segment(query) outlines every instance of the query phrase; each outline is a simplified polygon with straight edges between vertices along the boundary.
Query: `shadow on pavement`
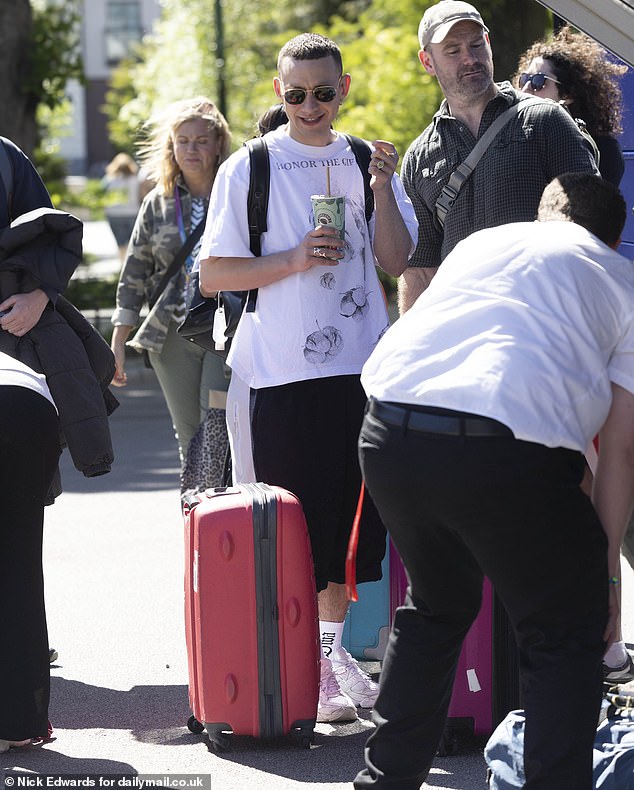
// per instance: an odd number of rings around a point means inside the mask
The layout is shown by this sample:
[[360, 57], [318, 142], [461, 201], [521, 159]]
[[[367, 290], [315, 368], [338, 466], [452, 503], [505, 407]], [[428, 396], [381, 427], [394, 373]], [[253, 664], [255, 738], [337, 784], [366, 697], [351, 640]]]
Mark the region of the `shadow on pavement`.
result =
[[[31, 777], [34, 770], [40, 772], [43, 760], [46, 765], [45, 770], [47, 774], [56, 775], [80, 774], [85, 775], [101, 775], [116, 774], [137, 775], [137, 771], [130, 764], [112, 760], [84, 758], [75, 758], [55, 751], [55, 740], [43, 747], [37, 746], [12, 750], [0, 756], [0, 767], [5, 771], [28, 772]], [[36, 768], [33, 763], [38, 763]]]
[[[349, 783], [363, 766], [363, 753], [365, 742], [370, 732], [369, 723], [362, 721], [334, 726], [327, 734], [316, 731], [313, 744], [309, 750], [298, 747], [287, 737], [261, 743], [251, 738], [231, 736], [229, 752], [213, 753], [224, 760], [306, 784]], [[481, 785], [469, 785], [468, 776], [472, 775], [473, 756], [476, 752], [481, 756], [484, 743], [481, 739], [471, 739], [464, 742], [461, 755], [444, 758], [436, 758], [433, 768], [441, 771], [431, 773], [425, 781], [425, 787], [453, 788], [460, 790], [470, 786], [474, 789], [485, 786], [485, 767], [483, 761]], [[363, 710], [362, 717], [369, 719], [369, 712]], [[205, 741], [205, 736], [198, 736]]]
[[187, 686], [150, 685], [133, 687], [127, 690], [119, 690], [101, 687], [57, 677], [51, 677], [51, 719], [55, 728], [77, 730], [90, 729], [129, 730], [137, 740], [149, 743], [173, 744], [178, 742], [181, 736], [189, 735], [185, 742], [191, 743], [192, 738], [185, 726], [190, 715]]
[[111, 473], [93, 478], [87, 478], [73, 467], [72, 459], [67, 449], [63, 452], [60, 464], [63, 490], [67, 492], [84, 493], [115, 491], [150, 491], [178, 489], [179, 485], [180, 466], [176, 440], [163, 395], [159, 388], [153, 371], [144, 369], [140, 361], [130, 366], [128, 387], [110, 389], [119, 402], [119, 406], [111, 416], [109, 422], [115, 458]]

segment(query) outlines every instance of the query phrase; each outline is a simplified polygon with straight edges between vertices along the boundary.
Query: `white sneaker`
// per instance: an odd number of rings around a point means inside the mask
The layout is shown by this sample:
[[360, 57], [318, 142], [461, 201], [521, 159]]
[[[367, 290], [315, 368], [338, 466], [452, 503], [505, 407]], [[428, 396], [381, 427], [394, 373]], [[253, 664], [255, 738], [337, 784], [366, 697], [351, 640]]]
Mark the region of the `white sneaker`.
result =
[[317, 714], [317, 722], [352, 721], [358, 719], [354, 703], [340, 688], [334, 673], [332, 664], [329, 659], [321, 657], [320, 691]]
[[341, 653], [345, 654], [344, 660], [332, 660], [332, 667], [340, 689], [346, 695], [360, 708], [372, 708], [378, 696], [379, 690], [379, 685], [371, 679], [367, 673], [363, 671], [357, 662], [345, 649], [341, 648]]

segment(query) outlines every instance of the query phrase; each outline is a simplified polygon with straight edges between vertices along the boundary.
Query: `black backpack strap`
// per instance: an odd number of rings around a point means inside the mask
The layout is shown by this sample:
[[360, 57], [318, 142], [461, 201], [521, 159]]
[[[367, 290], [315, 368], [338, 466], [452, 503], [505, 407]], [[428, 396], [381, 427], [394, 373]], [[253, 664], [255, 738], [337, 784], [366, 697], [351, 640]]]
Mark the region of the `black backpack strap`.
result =
[[270, 168], [267, 144], [262, 137], [256, 137], [246, 142], [249, 153], [250, 165], [250, 178], [247, 205], [250, 245], [253, 255], [258, 258], [261, 254], [261, 234], [267, 230], [267, 219], [270, 183]]
[[[261, 256], [261, 234], [267, 230], [267, 220], [270, 185], [270, 165], [267, 145], [262, 137], [257, 137], [245, 142], [249, 152], [250, 172], [249, 188], [247, 202], [247, 212], [250, 248], [255, 257]], [[257, 295], [257, 288], [249, 291], [245, 310], [249, 312], [254, 312]]]
[[370, 179], [369, 168], [371, 156], [371, 149], [367, 143], [360, 138], [348, 134], [344, 134], [352, 150], [362, 175], [364, 184], [365, 208], [365, 212], [366, 222], [369, 222], [374, 210], [374, 196], [370, 186]]

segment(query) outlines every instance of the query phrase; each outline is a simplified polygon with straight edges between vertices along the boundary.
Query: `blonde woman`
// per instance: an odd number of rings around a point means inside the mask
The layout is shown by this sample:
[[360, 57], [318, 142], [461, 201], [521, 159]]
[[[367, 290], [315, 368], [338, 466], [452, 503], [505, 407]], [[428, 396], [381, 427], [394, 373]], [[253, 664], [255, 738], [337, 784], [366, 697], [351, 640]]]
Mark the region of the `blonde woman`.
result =
[[[156, 374], [172, 418], [182, 463], [186, 457], [188, 445], [210, 408], [219, 411], [218, 431], [224, 431], [224, 413], [228, 380], [221, 360], [179, 336], [175, 330], [184, 317], [189, 275], [197, 254], [197, 245], [161, 289], [164, 276], [191, 232], [205, 220], [210, 194], [219, 165], [229, 156], [231, 139], [227, 122], [211, 100], [204, 97], [197, 97], [172, 104], [159, 116], [148, 122], [148, 135], [140, 153], [141, 166], [156, 185], [144, 198], [137, 218], [117, 289], [116, 308], [112, 318], [114, 326], [111, 346], [115, 355], [116, 372], [112, 383], [116, 386], [126, 386], [125, 343], [141, 352], [147, 351], [150, 363]], [[140, 323], [141, 310], [146, 303], [151, 306], [147, 315]], [[140, 322], [133, 340], [128, 341], [130, 334]]]

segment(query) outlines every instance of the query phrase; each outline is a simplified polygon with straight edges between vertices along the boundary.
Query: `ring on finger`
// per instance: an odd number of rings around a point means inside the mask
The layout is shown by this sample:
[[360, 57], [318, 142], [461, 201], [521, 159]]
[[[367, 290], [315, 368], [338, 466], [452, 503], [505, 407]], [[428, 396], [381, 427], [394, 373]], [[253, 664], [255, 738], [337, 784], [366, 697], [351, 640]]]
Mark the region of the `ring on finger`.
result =
[[379, 160], [376, 165], [378, 169], [382, 170], [385, 166], [385, 164], [384, 160]]
[[324, 248], [316, 246], [314, 247], [313, 248], [313, 256], [318, 257], [326, 257], [326, 253], [324, 249]]

